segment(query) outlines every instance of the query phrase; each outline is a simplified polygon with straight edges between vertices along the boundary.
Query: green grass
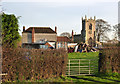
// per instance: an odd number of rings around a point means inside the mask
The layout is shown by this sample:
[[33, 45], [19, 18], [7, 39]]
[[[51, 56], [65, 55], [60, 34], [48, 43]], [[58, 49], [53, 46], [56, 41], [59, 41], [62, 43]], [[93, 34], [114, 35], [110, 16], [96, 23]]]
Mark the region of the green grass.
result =
[[[87, 84], [85, 83], [90, 84], [91, 83], [96, 84], [107, 83], [111, 83], [120, 84], [120, 78], [116, 77], [111, 77], [113, 76], [108, 77], [104, 76], [100, 77], [96, 76], [78, 76], [70, 77], [63, 76], [59, 77], [51, 78], [47, 79], [43, 79], [31, 82], [32, 81], [26, 81], [22, 82], [21, 80], [21, 82], [17, 82], [11, 83], [12, 84], [32, 84], [36, 83], [34, 84], [38, 83], [36, 84], [41, 83], [42, 84], [48, 82], [46, 83], [51, 83], [52, 84], [52, 82], [56, 84], [56, 83], [61, 84], [59, 83], [63, 84], [61, 83], [65, 82], [69, 84], [70, 83], [81, 84], [79, 83], [83, 84], [83, 83]], [[8, 83], [3, 83], [6, 84], [10, 84]]]
[[68, 59], [98, 59], [99, 52], [91, 52], [87, 53], [69, 53], [68, 55]]

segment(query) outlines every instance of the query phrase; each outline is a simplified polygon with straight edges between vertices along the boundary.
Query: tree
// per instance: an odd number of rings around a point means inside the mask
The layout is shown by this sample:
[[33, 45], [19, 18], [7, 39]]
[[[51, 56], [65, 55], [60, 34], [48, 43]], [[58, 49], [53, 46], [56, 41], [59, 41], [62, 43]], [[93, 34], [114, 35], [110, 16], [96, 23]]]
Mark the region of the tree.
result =
[[109, 38], [107, 34], [110, 30], [111, 32], [111, 28], [110, 24], [107, 23], [109, 22], [102, 20], [104, 19], [97, 19], [96, 22], [96, 34], [97, 40], [98, 42], [102, 40], [106, 41], [110, 39]]
[[18, 30], [19, 32], [19, 30], [18, 26], [19, 28], [18, 22], [18, 18], [16, 18], [16, 16], [12, 14], [13, 15], [9, 15], [4, 13], [2, 15], [2, 44], [7, 47], [7, 46], [12, 47], [16, 47], [17, 46], [17, 42], [20, 40], [20, 36]]
[[114, 39], [117, 40], [118, 40], [118, 24], [114, 25], [113, 27]]
[[64, 32], [59, 35], [61, 36], [67, 36], [69, 38], [70, 37], [70, 33], [66, 32]]

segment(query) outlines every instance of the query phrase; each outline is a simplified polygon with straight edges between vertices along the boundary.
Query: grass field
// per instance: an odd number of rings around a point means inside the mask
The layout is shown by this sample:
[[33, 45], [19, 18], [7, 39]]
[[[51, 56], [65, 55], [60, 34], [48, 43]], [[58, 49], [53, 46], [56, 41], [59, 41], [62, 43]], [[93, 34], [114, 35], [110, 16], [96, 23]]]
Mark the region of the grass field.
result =
[[69, 53], [68, 55], [68, 59], [98, 59], [99, 52], [91, 52], [87, 53]]

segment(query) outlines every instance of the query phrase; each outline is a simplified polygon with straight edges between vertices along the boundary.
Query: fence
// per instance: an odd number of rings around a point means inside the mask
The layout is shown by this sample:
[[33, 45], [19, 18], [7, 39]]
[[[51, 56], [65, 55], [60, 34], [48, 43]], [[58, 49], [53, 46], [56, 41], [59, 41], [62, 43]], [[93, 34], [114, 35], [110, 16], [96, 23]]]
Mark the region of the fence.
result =
[[83, 75], [94, 75], [98, 70], [98, 60], [90, 59], [69, 59], [68, 62], [67, 67], [66, 76], [70, 76]]

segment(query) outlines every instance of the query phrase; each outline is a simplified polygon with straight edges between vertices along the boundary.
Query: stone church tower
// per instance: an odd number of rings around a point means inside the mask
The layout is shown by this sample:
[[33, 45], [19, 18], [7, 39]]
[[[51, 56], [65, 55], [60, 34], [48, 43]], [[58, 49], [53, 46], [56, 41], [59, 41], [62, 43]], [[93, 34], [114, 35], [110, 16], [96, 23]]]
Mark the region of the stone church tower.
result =
[[86, 15], [84, 20], [82, 16], [82, 29], [81, 34], [82, 38], [82, 42], [85, 43], [90, 46], [94, 47], [96, 44], [96, 37], [95, 32], [96, 28], [95, 30], [95, 25], [96, 21], [94, 20], [96, 19], [95, 15], [93, 20], [92, 17], [89, 19], [87, 19]]

